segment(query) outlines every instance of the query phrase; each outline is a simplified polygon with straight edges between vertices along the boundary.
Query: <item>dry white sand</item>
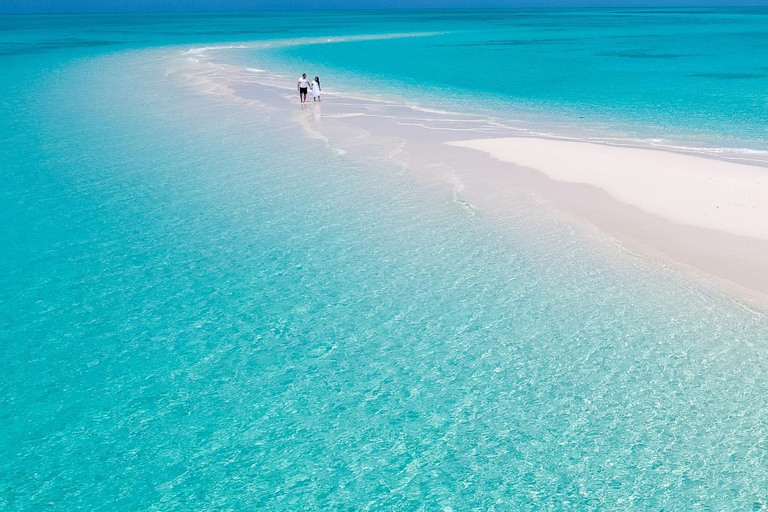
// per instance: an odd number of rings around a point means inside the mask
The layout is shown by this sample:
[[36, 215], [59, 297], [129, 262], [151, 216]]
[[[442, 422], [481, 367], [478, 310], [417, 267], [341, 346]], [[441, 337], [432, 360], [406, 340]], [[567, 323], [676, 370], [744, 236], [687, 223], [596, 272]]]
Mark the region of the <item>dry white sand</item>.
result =
[[649, 213], [680, 224], [719, 231], [736, 235], [768, 240], [768, 169], [760, 167], [665, 151], [536, 138], [492, 138], [452, 142], [446, 144], [482, 151], [499, 160], [534, 169], [554, 180], [598, 187], [615, 199]]

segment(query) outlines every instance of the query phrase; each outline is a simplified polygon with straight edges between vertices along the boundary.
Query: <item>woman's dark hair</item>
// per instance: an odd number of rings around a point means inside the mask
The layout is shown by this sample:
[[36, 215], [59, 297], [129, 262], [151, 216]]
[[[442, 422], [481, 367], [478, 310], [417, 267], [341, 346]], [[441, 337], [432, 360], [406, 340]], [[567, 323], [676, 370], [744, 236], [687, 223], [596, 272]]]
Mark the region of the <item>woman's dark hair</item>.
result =
[[318, 84], [318, 88], [320, 85], [320, 81], [319, 77], [316, 76], [314, 79]]

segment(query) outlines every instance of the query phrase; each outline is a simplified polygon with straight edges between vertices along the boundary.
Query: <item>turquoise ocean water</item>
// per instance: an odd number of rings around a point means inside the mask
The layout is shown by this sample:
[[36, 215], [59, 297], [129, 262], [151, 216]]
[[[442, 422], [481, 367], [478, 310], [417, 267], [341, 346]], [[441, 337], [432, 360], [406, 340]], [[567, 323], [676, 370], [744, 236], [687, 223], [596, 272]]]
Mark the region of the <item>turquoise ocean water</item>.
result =
[[[358, 93], [366, 92], [388, 97], [490, 114], [502, 119], [533, 120], [527, 126], [555, 134], [648, 139], [673, 146], [754, 150], [764, 153], [768, 147], [768, 8], [723, 9], [643, 10], [519, 11], [474, 10], [432, 13], [389, 12], [349, 15], [345, 23], [367, 33], [434, 31], [438, 36], [284, 47], [243, 57], [242, 63], [255, 62], [284, 70], [306, 69], [326, 77], [326, 86]], [[306, 36], [314, 36], [314, 25], [337, 22], [338, 14], [319, 14], [298, 25], [307, 27]]]
[[305, 68], [324, 77], [327, 87], [411, 100], [425, 106], [471, 109], [567, 132], [581, 126], [593, 135], [660, 139], [674, 143], [765, 152], [768, 10], [665, 11], [460, 11], [222, 15], [0, 16], [0, 243], [0, 505], [6, 510], [759, 510], [768, 507], [768, 319], [724, 295], [613, 248], [586, 240], [528, 206], [515, 206], [504, 228], [458, 206], [450, 190], [417, 185], [400, 169], [380, 161], [368, 167], [329, 150], [320, 140], [298, 140], [294, 129], [219, 96], [203, 95], [167, 72], [167, 55], [198, 46], [307, 37], [431, 32], [423, 37], [233, 50], [231, 61], [283, 71]]

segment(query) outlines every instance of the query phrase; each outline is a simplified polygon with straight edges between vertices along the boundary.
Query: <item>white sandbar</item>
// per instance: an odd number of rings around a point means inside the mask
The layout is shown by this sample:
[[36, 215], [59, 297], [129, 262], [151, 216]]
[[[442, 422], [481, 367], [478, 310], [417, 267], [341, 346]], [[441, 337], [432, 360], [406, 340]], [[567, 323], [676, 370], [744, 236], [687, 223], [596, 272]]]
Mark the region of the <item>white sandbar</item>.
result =
[[598, 187], [617, 200], [676, 223], [724, 232], [768, 241], [768, 169], [760, 167], [665, 151], [538, 138], [489, 138], [445, 143], [454, 146], [475, 149], [486, 153], [497, 160], [535, 169], [558, 181], [583, 184]]

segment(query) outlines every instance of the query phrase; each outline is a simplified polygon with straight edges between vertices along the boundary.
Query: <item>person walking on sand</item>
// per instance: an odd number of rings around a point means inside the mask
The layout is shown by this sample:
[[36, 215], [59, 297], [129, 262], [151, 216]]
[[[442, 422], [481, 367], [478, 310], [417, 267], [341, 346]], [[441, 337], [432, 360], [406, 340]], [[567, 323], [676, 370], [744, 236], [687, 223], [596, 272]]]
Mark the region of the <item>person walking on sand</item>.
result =
[[320, 96], [321, 92], [320, 81], [319, 77], [316, 76], [310, 84], [310, 92], [312, 96], [314, 101], [320, 102], [321, 100]]
[[309, 84], [306, 73], [304, 73], [298, 81], [297, 88], [300, 94], [300, 99], [301, 103], [306, 102], [307, 93]]

